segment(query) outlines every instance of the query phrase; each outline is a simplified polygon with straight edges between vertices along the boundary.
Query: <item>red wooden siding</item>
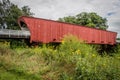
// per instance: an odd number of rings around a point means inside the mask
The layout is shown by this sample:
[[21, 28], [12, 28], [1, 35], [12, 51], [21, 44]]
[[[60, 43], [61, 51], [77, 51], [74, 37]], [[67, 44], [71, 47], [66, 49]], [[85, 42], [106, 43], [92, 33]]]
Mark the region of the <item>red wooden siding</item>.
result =
[[29, 17], [21, 16], [23, 17], [20, 17], [18, 21], [20, 25], [20, 23], [21, 21], [25, 23], [30, 31], [31, 35], [30, 40], [32, 42], [40, 42], [44, 43], [55, 42], [61, 42], [61, 41], [64, 36], [64, 35], [71, 34], [72, 34], [78, 37], [78, 38], [83, 40], [87, 42], [85, 43], [98, 44], [110, 44], [112, 45], [116, 43], [116, 39], [117, 33], [115, 32], [108, 31], [96, 29], [82, 26], [76, 25], [65, 23], [49, 20], [37, 18]]

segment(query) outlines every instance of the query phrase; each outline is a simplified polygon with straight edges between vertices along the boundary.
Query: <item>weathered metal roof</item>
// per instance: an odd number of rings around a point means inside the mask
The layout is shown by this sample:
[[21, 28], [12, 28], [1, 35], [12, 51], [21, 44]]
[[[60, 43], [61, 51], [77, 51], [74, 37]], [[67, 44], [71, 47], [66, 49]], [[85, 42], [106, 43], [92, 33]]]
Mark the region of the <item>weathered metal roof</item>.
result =
[[30, 32], [25, 30], [16, 30], [4, 29], [0, 29], [0, 38], [29, 38], [30, 36]]

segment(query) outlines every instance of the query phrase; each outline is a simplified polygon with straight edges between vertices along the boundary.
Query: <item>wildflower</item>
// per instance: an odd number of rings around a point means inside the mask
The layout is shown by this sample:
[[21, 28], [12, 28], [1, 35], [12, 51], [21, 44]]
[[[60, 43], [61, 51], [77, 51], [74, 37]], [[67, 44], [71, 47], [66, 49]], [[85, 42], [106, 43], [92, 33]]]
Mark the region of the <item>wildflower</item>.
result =
[[119, 59], [120, 59], [120, 57], [116, 57]]
[[79, 49], [78, 51], [77, 49], [76, 54], [80, 54], [81, 53]]
[[92, 54], [92, 57], [95, 57], [95, 54]]
[[66, 41], [62, 40], [62, 44], [66, 43], [64, 42]]

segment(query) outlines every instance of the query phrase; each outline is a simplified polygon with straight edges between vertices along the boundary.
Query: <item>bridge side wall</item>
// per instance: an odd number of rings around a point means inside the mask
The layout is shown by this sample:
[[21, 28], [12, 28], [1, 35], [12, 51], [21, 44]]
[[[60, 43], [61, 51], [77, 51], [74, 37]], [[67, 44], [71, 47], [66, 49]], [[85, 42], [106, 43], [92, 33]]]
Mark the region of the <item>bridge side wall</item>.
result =
[[19, 18], [19, 25], [21, 20], [22, 21], [27, 24], [27, 26], [30, 31], [31, 36], [30, 39], [31, 42], [40, 42], [44, 43], [55, 42], [61, 42], [61, 41], [65, 34], [66, 35], [71, 34], [76, 36], [80, 39], [84, 40], [86, 43], [97, 44], [108, 44], [112, 45], [116, 43], [116, 39], [117, 33], [115, 32], [113, 32], [102, 30], [91, 28], [90, 28], [83, 26], [76, 25], [65, 23], [60, 22], [56, 21], [42, 19], [38, 18], [28, 17], [22, 16], [24, 17]]

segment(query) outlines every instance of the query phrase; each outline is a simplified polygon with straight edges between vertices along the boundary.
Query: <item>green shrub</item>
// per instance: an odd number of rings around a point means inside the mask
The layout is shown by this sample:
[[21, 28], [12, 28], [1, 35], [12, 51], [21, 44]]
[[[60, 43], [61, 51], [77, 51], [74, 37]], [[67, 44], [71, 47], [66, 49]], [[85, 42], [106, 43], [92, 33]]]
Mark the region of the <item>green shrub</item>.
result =
[[89, 56], [89, 58], [85, 57], [86, 58], [79, 58], [81, 59], [77, 62], [75, 80], [118, 80], [120, 79], [119, 74], [120, 76], [120, 69], [117, 68], [120, 67], [119, 62], [118, 60], [112, 57], [108, 56], [103, 56], [101, 57], [100, 55], [96, 55], [96, 56], [90, 58]]
[[[78, 59], [80, 57], [84, 58], [85, 56], [95, 54], [96, 52], [97, 51], [93, 49], [92, 46], [89, 45], [84, 43], [85, 42], [81, 41], [76, 37], [72, 35], [68, 35], [70, 36], [65, 36], [65, 38], [63, 40], [61, 45], [60, 46], [58, 51], [60, 52], [58, 53], [59, 55], [64, 57], [65, 59], [68, 58], [71, 60], [74, 60], [75, 58]], [[70, 57], [72, 58], [69, 58]]]
[[27, 47], [27, 44], [23, 38], [23, 40], [19, 39], [15, 40], [10, 40], [10, 48], [12, 48], [12, 49], [20, 47], [23, 48]]
[[[91, 45], [86, 44], [75, 37], [71, 35], [69, 35], [64, 38], [62, 42], [59, 47], [55, 49], [54, 46], [49, 46], [43, 45], [42, 47], [22, 48], [17, 48], [11, 49], [9, 44], [5, 43], [7, 42], [1, 44], [0, 49], [0, 73], [4, 73], [1, 75], [0, 74], [0, 79], [1, 79], [5, 80], [10, 78], [14, 80], [16, 79], [21, 80], [21, 79], [24, 80], [119, 80], [120, 78], [120, 53], [118, 50], [117, 54], [110, 56], [106, 54], [101, 56], [97, 52]], [[5, 55], [1, 54], [2, 53], [6, 54]], [[5, 76], [8, 75], [7, 77]]]

